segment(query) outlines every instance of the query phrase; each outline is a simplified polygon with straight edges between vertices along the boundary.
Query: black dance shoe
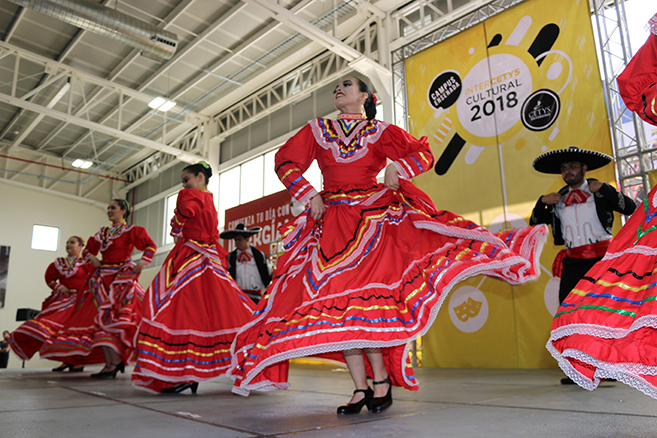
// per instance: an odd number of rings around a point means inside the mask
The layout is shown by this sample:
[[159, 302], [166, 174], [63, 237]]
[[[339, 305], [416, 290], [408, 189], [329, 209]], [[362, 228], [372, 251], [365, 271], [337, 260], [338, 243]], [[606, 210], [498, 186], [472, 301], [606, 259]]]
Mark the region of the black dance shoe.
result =
[[379, 413], [390, 407], [393, 403], [392, 398], [392, 391], [391, 393], [392, 385], [389, 377], [381, 381], [376, 381], [372, 383], [375, 385], [386, 384], [386, 383], [390, 385], [388, 390], [385, 396], [381, 397], [374, 397], [372, 400], [372, 404], [371, 409], [372, 413]]
[[73, 365], [64, 363], [60, 366], [51, 370], [54, 372], [62, 372], [67, 370], [68, 368], [69, 372], [81, 372], [84, 370], [84, 366], [77, 368], [76, 369]]
[[192, 383], [187, 383], [181, 384], [171, 387], [162, 389], [160, 392], [166, 394], [179, 393], [189, 388], [190, 389], [192, 394], [196, 394], [199, 384], [198, 382], [190, 382]]
[[563, 378], [562, 378], [560, 382], [563, 385], [574, 385], [575, 383], [571, 378], [567, 377]]
[[345, 415], [358, 414], [361, 412], [363, 406], [366, 406], [368, 410], [371, 410], [372, 403], [373, 397], [373, 390], [369, 387], [366, 389], [357, 389], [352, 393], [355, 394], [361, 391], [364, 395], [363, 399], [355, 403], [352, 403], [340, 406], [337, 409], [337, 414]]
[[72, 369], [72, 365], [71, 365], [64, 363], [58, 367], [52, 369], [53, 372], [62, 372], [67, 370], [68, 369]]
[[114, 366], [114, 369], [110, 371], [101, 372], [93, 374], [90, 375], [91, 378], [100, 379], [108, 378], [110, 377], [115, 378], [118, 372], [124, 373], [125, 369], [125, 364], [123, 361], [118, 364], [110, 364]]

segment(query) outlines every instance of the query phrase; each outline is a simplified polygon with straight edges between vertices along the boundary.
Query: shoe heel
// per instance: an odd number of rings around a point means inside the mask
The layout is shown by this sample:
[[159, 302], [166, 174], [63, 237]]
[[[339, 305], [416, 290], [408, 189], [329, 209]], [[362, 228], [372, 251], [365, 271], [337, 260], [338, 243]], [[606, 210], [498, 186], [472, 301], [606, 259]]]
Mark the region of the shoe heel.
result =
[[199, 385], [198, 382], [196, 382], [190, 385], [191, 393], [196, 395], [197, 391]]

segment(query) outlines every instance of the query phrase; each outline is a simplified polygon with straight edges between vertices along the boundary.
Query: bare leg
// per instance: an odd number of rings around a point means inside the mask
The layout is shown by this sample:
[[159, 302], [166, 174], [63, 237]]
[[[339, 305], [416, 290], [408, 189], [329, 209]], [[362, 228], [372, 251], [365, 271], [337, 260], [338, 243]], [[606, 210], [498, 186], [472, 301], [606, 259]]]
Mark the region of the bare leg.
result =
[[[373, 370], [373, 381], [383, 381], [389, 376], [384, 364], [382, 352], [380, 348], [369, 348], [364, 350], [368, 358]], [[374, 397], [382, 397], [386, 395], [390, 385], [388, 384], [379, 384], [377, 385], [373, 385]]]
[[108, 367], [108, 371], [113, 371], [116, 367], [122, 360], [121, 356], [116, 352], [112, 349], [108, 347], [103, 348], [107, 348], [110, 362], [109, 361]]
[[104, 372], [108, 371], [109, 368], [112, 362], [111, 363], [111, 358], [110, 353], [111, 349], [109, 347], [103, 346], [101, 346], [105, 362], [105, 366], [104, 367], [100, 372]]
[[[360, 349], [344, 350], [343, 354], [356, 389], [368, 389], [367, 376], [364, 361], [363, 350]], [[354, 394], [349, 403], [356, 403], [362, 400], [365, 396], [361, 391]]]

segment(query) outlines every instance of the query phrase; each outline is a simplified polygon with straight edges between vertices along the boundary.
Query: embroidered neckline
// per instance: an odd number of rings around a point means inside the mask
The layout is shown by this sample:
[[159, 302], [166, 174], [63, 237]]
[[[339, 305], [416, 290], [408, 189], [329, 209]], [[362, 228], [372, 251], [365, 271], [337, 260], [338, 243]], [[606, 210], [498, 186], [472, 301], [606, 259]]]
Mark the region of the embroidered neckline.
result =
[[104, 227], [98, 232], [96, 236], [96, 240], [100, 242], [101, 246], [100, 251], [103, 252], [112, 244], [112, 241], [122, 235], [124, 231], [125, 231], [132, 227], [131, 225], [129, 226], [125, 223], [123, 223], [113, 227]]
[[55, 266], [58, 271], [67, 278], [73, 275], [77, 270], [78, 266], [84, 263], [84, 262], [80, 256], [76, 256], [72, 257], [67, 256], [57, 258], [55, 262]]
[[360, 118], [344, 118], [337, 120], [333, 120], [320, 118], [311, 121], [314, 136], [319, 145], [323, 148], [331, 151], [334, 157], [337, 162], [349, 162], [357, 160], [368, 153], [368, 145], [376, 142], [387, 125], [375, 119], [371, 120], [367, 120]]
[[367, 120], [366, 116], [360, 113], [341, 113], [337, 115], [337, 120]]
[[121, 228], [123, 228], [127, 227], [127, 223], [121, 223], [121, 224], [111, 227], [107, 227], [109, 231], [108, 232], [108, 237], [112, 238], [113, 237], [114, 237], [122, 232]]

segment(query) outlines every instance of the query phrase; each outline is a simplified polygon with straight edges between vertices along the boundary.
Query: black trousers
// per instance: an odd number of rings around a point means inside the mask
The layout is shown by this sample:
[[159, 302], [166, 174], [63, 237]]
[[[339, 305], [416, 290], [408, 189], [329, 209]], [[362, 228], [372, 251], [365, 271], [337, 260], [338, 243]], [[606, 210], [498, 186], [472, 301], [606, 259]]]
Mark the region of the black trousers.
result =
[[9, 352], [0, 352], [0, 368], [7, 368], [9, 355]]
[[563, 268], [559, 290], [559, 303], [561, 304], [576, 285], [596, 263], [602, 259], [602, 257], [587, 259], [577, 259], [565, 257], [562, 263]]

